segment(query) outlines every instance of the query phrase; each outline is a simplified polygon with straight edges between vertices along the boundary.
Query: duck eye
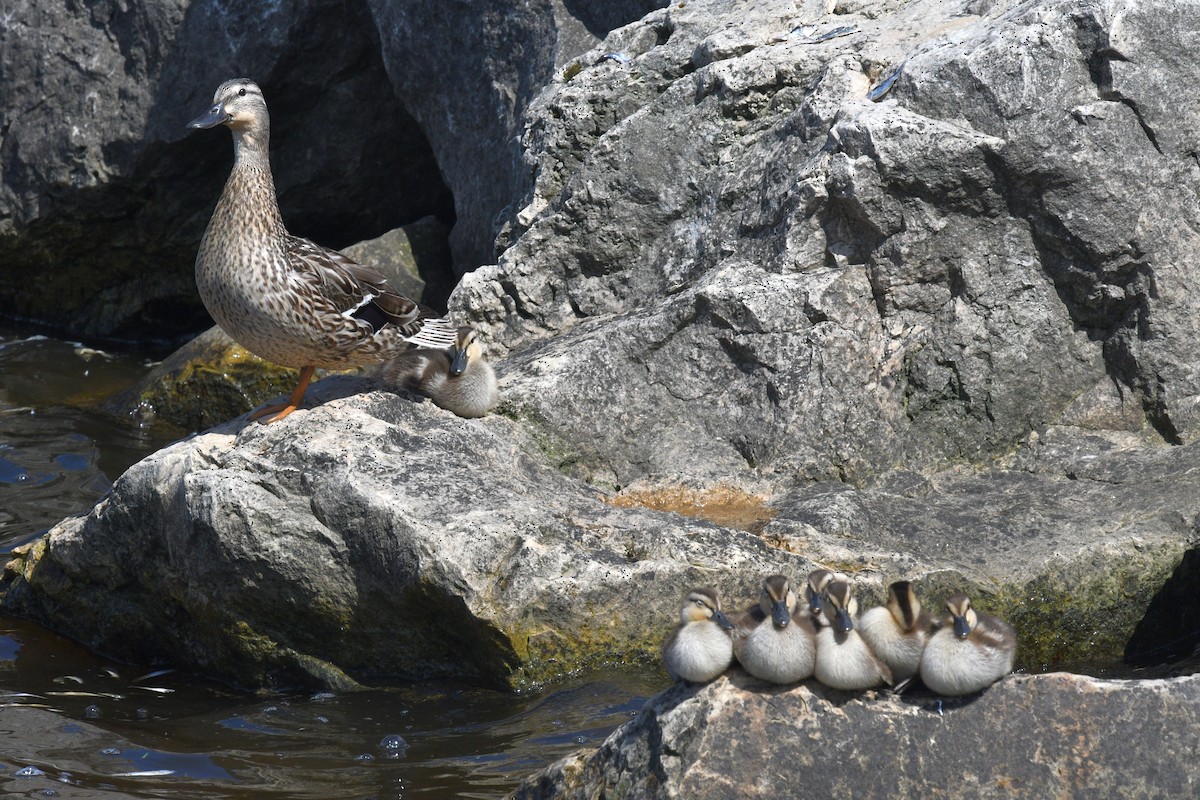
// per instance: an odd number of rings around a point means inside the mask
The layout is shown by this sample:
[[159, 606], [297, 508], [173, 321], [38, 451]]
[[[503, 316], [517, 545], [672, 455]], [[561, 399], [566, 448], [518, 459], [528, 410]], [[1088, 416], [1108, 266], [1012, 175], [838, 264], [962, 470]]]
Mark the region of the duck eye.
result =
[[239, 96], [245, 96], [246, 94], [246, 89], [243, 87], [239, 89]]

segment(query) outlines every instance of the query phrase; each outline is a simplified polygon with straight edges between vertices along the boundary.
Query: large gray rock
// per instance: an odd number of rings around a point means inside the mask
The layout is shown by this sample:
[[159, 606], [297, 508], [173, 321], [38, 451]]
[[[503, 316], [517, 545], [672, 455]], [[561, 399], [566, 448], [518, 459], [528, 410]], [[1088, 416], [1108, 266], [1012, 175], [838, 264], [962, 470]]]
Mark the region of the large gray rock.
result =
[[570, 757], [526, 781], [513, 795], [519, 800], [613, 797], [712, 799], [720, 798], [849, 797], [871, 800], [899, 797], [956, 798], [1099, 797], [1147, 798], [1192, 796], [1200, 771], [1194, 752], [1200, 744], [1197, 709], [1200, 698], [1200, 677], [1147, 681], [1105, 681], [1063, 673], [1006, 678], [978, 696], [944, 701], [925, 695], [899, 697], [869, 692], [858, 697], [811, 684], [783, 691], [736, 672], [701, 689], [676, 687], [652, 699], [635, 719], [618, 729], [597, 750]]
[[773, 550], [753, 535], [642, 508], [615, 508], [598, 493], [548, 467], [530, 436], [503, 416], [464, 421], [434, 406], [370, 388], [363, 379], [340, 377], [319, 381], [308, 394], [318, 406], [266, 427], [240, 419], [166, 448], [130, 468], [87, 516], [66, 520], [8, 564], [2, 585], [5, 610], [36, 619], [116, 658], [188, 664], [243, 686], [344, 686], [381, 677], [460, 677], [517, 685], [612, 661], [645, 659], [655, 651], [687, 588], [710, 582], [732, 596], [746, 594], [746, 581], [779, 568], [803, 575], [812, 562]]
[[530, 180], [524, 208], [509, 221], [517, 240], [496, 263], [465, 277], [454, 310], [475, 316], [499, 352], [515, 352], [511, 396], [525, 418], [576, 450], [590, 478], [612, 486], [679, 473], [710, 480], [869, 481], [893, 468], [923, 471], [1003, 456], [1033, 429], [1104, 410], [1104, 425], [1173, 444], [1195, 439], [1200, 378], [1193, 352], [1200, 310], [1188, 283], [1200, 240], [1184, 221], [1198, 216], [1196, 163], [1186, 155], [1197, 120], [1176, 105], [1163, 75], [1185, 80], [1192, 70], [1187, 32], [1200, 23], [1198, 6], [1172, 3], [974, 2], [839, 3], [833, 15], [822, 4], [778, 1], [730, 10], [716, 1], [676, 5], [616, 31], [538, 97], [530, 110], [524, 138]]
[[[492, 259], [497, 217], [515, 192], [513, 166], [520, 154], [514, 134], [521, 110], [552, 72], [555, 57], [587, 49], [614, 24], [634, 19], [660, 3], [628, 1], [606, 11], [578, 3], [544, 3], [340, 2], [321, 0], [233, 7], [211, 0], [75, 6], [21, 0], [6, 5], [0, 51], [6, 86], [0, 102], [0, 305], [5, 316], [36, 320], [82, 336], [132, 339], [171, 336], [203, 327], [206, 318], [193, 289], [194, 251], [232, 162], [227, 132], [189, 133], [183, 126], [207, 106], [217, 85], [229, 77], [248, 75], [262, 84], [272, 112], [274, 169], [284, 217], [292, 231], [337, 248], [432, 213], [457, 224], [453, 243], [460, 271]], [[28, 291], [34, 275], [42, 289]]]

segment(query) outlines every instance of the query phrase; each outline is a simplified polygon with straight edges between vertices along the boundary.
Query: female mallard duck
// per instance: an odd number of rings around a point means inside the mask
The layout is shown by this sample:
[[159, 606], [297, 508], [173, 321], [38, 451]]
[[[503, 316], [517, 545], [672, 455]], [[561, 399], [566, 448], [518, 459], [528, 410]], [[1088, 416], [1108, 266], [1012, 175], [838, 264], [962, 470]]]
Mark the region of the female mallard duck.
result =
[[765, 579], [758, 604], [745, 611], [737, 621], [734, 634], [734, 652], [739, 662], [748, 673], [763, 680], [781, 684], [793, 683], [809, 677], [813, 672], [815, 649], [815, 629], [807, 614], [793, 615], [797, 600], [785, 576], [773, 575]]
[[432, 319], [432, 312], [391, 289], [383, 275], [344, 256], [287, 232], [279, 211], [268, 155], [269, 115], [260, 88], [247, 78], [225, 81], [214, 94], [213, 105], [188, 127], [209, 128], [225, 124], [233, 133], [235, 157], [233, 168], [201, 241], [196, 261], [196, 282], [202, 301], [218, 325], [244, 348], [279, 365], [301, 368], [299, 383], [285, 405], [260, 409], [252, 418], [278, 411], [268, 422], [284, 418], [300, 405], [315, 368], [341, 369], [383, 361], [414, 344], [444, 349], [454, 343], [455, 330], [445, 319]]
[[848, 583], [844, 581], [832, 581], [827, 585], [825, 604], [821, 619], [821, 627], [817, 635], [817, 649], [814, 673], [818, 681], [832, 688], [847, 690], [865, 689], [893, 682], [888, 666], [877, 658], [853, 626], [857, 608], [857, 602]]
[[672, 679], [700, 683], [711, 681], [720, 675], [730, 666], [733, 657], [732, 642], [728, 631], [734, 627], [721, 611], [717, 592], [708, 588], [698, 588], [691, 591], [685, 599], [681, 613], [682, 621], [672, 632], [663, 645], [662, 654], [665, 666]]
[[898, 683], [911, 678], [918, 673], [922, 654], [929, 638], [937, 627], [937, 623], [932, 616], [921, 610], [921, 605], [911, 584], [907, 581], [896, 581], [889, 585], [887, 604], [869, 609], [860, 616], [858, 630], [874, 654], [890, 668], [894, 680]]
[[1010, 625], [999, 618], [976, 613], [966, 595], [956, 594], [948, 599], [946, 605], [949, 615], [943, 627], [932, 636], [926, 646], [920, 664], [920, 677], [929, 689], [939, 694], [950, 696], [963, 695], [982, 690], [1012, 670], [1016, 651], [1016, 635]]
[[410, 351], [384, 364], [379, 373], [381, 378], [387, 382], [401, 385], [427, 396], [437, 405], [462, 417], [483, 417], [495, 404], [499, 395], [495, 373], [483, 357], [477, 334], [471, 327], [458, 328], [455, 345], [442, 350], [423, 348]]

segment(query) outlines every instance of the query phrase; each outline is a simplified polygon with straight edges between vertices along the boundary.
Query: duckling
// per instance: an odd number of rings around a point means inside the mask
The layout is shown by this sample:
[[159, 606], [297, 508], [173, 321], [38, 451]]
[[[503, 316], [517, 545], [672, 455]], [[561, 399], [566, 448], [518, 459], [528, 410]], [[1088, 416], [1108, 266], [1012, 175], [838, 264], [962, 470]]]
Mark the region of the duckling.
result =
[[681, 613], [682, 620], [665, 641], [662, 650], [662, 656], [669, 675], [675, 681], [683, 680], [695, 683], [709, 682], [722, 674], [731, 665], [733, 656], [732, 642], [729, 632], [735, 627], [721, 610], [718, 594], [710, 588], [698, 588], [691, 591], [685, 599]]
[[821, 617], [821, 627], [817, 635], [817, 648], [814, 674], [818, 681], [832, 688], [848, 690], [865, 689], [892, 682], [891, 672], [887, 665], [876, 657], [854, 626], [857, 604], [849, 584], [844, 581], [836, 580], [829, 583], [826, 589], [826, 606]]
[[924, 612], [912, 586], [908, 581], [897, 581], [889, 584], [887, 604], [869, 609], [860, 616], [858, 630], [874, 654], [890, 668], [894, 679], [897, 683], [910, 679], [918, 673], [922, 654], [929, 638], [937, 626], [932, 616]]
[[456, 340], [452, 346], [443, 350], [424, 348], [412, 350], [384, 364], [379, 371], [379, 376], [388, 383], [398, 384], [427, 396], [438, 406], [465, 418], [482, 417], [496, 404], [498, 397], [497, 381], [493, 369], [483, 358], [477, 332], [468, 326], [457, 328]]
[[745, 611], [738, 621], [734, 636], [734, 651], [738, 660], [748, 673], [763, 680], [784, 684], [796, 682], [812, 675], [815, 653], [815, 628], [807, 614], [793, 615], [797, 600], [787, 578], [781, 575], [771, 575], [765, 579], [758, 604]]
[[984, 689], [1012, 670], [1014, 662], [1017, 642], [1015, 632], [1008, 623], [996, 617], [976, 613], [966, 595], [956, 594], [948, 599], [946, 605], [949, 615], [944, 626], [931, 637], [926, 646], [920, 662], [920, 677], [929, 689], [939, 694], [950, 696], [969, 694]]

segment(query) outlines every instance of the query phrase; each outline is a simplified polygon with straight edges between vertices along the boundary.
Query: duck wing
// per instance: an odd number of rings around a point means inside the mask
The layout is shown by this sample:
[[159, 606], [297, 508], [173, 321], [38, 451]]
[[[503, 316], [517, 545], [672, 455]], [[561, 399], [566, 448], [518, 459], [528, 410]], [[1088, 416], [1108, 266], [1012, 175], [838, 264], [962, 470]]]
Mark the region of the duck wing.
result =
[[415, 301], [394, 290], [378, 270], [359, 263], [339, 252], [321, 246], [307, 239], [289, 234], [286, 238], [287, 258], [299, 277], [337, 309], [337, 313], [366, 322], [377, 332], [386, 326], [393, 326], [414, 345], [441, 349], [452, 347], [456, 340], [456, 329], [445, 318], [439, 318], [434, 310]]

